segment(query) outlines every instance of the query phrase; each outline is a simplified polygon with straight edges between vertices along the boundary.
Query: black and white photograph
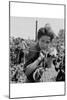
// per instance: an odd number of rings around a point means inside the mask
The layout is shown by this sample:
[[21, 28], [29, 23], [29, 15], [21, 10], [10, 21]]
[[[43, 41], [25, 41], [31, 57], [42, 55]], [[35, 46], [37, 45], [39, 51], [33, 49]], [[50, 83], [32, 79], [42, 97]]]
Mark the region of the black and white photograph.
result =
[[[33, 82], [35, 87], [37, 83], [38, 84], [43, 83], [43, 85], [45, 84], [49, 84], [52, 86], [51, 84], [63, 84], [63, 92], [57, 92], [56, 96], [57, 95], [62, 94], [63, 96], [64, 92], [65, 74], [65, 33], [64, 16], [64, 5], [54, 5], [42, 4], [29, 3], [20, 3], [10, 2], [10, 28], [9, 45], [9, 83], [12, 85], [22, 84], [22, 88], [24, 83], [26, 85], [31, 85]], [[30, 5], [33, 5], [32, 7], [32, 11], [33, 13], [34, 4], [35, 6], [34, 12], [36, 10], [35, 16], [31, 13], [28, 11], [31, 9]], [[25, 4], [27, 5], [25, 6], [28, 10], [23, 11], [21, 8], [23, 8]], [[46, 94], [43, 95], [52, 95], [52, 94], [48, 93]], [[54, 9], [58, 10], [58, 13], [55, 12]], [[63, 16], [62, 17], [58, 17], [58, 14], [60, 12], [59, 16]], [[55, 91], [58, 91], [59, 89], [59, 85], [57, 86], [58, 90]], [[38, 7], [40, 7], [40, 12], [39, 12]], [[45, 11], [43, 8], [45, 7], [46, 7]], [[24, 15], [25, 13], [23, 12], [26, 12], [26, 16]], [[22, 97], [25, 97], [25, 95], [22, 95]], [[57, 17], [55, 17], [54, 15], [56, 14]], [[52, 14], [54, 17], [51, 17]], [[29, 16], [29, 12], [31, 16]], [[36, 16], [39, 15], [40, 13], [40, 16]], [[49, 87], [48, 85], [46, 88]], [[18, 13], [19, 11], [20, 13], [20, 14]], [[45, 16], [45, 17], [43, 16], [44, 14]], [[50, 17], [48, 16], [49, 14], [50, 16]], [[12, 90], [13, 89], [9, 90], [12, 91]], [[37, 93], [36, 96], [38, 96]], [[46, 10], [47, 9], [48, 7], [48, 10]], [[62, 7], [62, 12], [61, 10]], [[39, 13], [37, 14], [38, 11]], [[41, 5], [41, 7], [39, 6]], [[16, 8], [17, 6], [17, 10]], [[51, 11], [52, 9], [53, 11]], [[42, 17], [41, 15], [42, 13]], [[33, 96], [35, 96], [34, 94]], [[28, 4], [28, 7], [27, 6]], [[20, 10], [19, 8], [20, 7]], [[29, 7], [29, 10], [28, 8]], [[36, 8], [37, 7], [37, 10]], [[51, 10], [50, 9], [51, 7]], [[11, 86], [10, 87], [11, 89]], [[16, 98], [16, 95], [15, 96]]]
[[39, 18], [29, 18], [15, 17], [11, 17], [11, 29], [10, 46], [10, 80], [13, 84], [13, 82], [17, 83], [19, 82], [23, 83], [34, 82], [46, 82], [65, 81], [65, 51], [64, 34], [65, 34], [64, 29], [64, 20], [62, 19], [57, 19]]

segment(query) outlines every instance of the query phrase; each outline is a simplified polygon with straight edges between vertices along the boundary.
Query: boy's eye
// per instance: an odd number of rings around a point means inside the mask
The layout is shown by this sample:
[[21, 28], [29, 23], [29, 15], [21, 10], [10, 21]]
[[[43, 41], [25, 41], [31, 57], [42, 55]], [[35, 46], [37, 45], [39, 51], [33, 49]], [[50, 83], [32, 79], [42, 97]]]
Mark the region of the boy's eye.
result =
[[43, 39], [41, 42], [45, 42]]
[[47, 43], [47, 44], [51, 41], [46, 41], [42, 40], [41, 42]]
[[50, 41], [46, 41], [47, 45], [49, 42]]

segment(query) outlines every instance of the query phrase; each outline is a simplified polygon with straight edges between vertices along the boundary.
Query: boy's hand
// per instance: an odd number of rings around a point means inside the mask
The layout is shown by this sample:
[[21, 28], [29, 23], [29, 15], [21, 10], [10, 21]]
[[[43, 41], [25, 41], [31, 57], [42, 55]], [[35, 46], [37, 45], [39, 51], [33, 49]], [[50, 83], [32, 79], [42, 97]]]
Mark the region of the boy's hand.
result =
[[46, 51], [42, 50], [40, 53], [40, 55], [38, 59], [39, 62], [43, 60], [43, 59], [47, 57], [47, 55]]
[[33, 79], [36, 81], [39, 81], [44, 71], [45, 70], [41, 67], [37, 69], [36, 69], [33, 75]]
[[48, 51], [44, 50], [41, 50], [41, 51], [45, 58], [46, 56], [47, 58]]

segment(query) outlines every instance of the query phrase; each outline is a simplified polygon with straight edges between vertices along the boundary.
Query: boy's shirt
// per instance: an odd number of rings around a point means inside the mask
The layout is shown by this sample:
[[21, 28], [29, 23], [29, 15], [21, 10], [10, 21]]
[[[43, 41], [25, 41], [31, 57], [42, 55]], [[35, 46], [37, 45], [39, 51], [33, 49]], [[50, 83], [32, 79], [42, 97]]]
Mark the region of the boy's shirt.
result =
[[[36, 44], [32, 49], [31, 48], [28, 56], [28, 60], [25, 64], [24, 67], [26, 71], [27, 66], [32, 63], [36, 60], [37, 60], [40, 54], [40, 49], [38, 44]], [[38, 66], [43, 67], [45, 69], [46, 66], [46, 69], [48, 65], [49, 66], [51, 67], [51, 60], [52, 60], [50, 56], [47, 58], [47, 62], [46, 65], [44, 59], [42, 62], [41, 60], [41, 64], [40, 62]], [[35, 82], [35, 80], [33, 78], [33, 74], [36, 70], [37, 69], [33, 70], [33, 72], [27, 76], [27, 78], [29, 81], [30, 82]], [[44, 72], [47, 74], [49, 73], [50, 74], [51, 70], [53, 74], [53, 72], [56, 72], [54, 69], [56, 68], [53, 68], [53, 71], [52, 68], [48, 68], [48, 71]], [[51, 75], [47, 75], [46, 76], [46, 77], [49, 76]], [[57, 73], [55, 73], [55, 74], [56, 74]], [[47, 77], [47, 79], [48, 79], [48, 78]]]

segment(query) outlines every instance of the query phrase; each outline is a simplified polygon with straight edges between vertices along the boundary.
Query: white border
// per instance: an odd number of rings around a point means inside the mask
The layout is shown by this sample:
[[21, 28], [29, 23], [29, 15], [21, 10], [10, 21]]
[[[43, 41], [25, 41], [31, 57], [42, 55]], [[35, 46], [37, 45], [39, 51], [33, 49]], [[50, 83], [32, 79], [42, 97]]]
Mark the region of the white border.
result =
[[42, 83], [29, 83], [15, 84], [10, 84], [10, 98], [24, 97], [31, 97], [40, 96], [44, 96], [57, 95], [64, 95], [64, 82], [46, 82]]
[[53, 5], [43, 4], [39, 4], [27, 3], [23, 3], [19, 2], [21, 3], [15, 2], [11, 2], [10, 8], [11, 7], [10, 13], [11, 11], [10, 16], [14, 16], [18, 17], [16, 16], [23, 17], [38, 17], [43, 18], [41, 17], [48, 18], [64, 18], [64, 6], [62, 5]]

